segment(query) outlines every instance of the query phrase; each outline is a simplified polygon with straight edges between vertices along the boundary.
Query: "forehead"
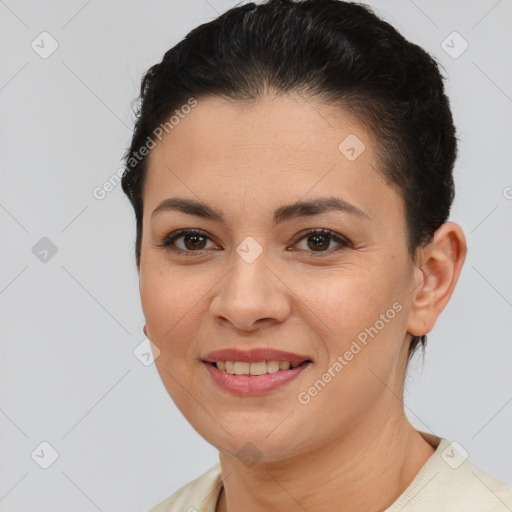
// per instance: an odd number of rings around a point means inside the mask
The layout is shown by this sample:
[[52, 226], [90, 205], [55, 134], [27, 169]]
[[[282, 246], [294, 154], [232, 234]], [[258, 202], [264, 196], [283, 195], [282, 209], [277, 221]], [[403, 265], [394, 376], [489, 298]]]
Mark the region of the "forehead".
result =
[[[199, 100], [196, 107], [163, 136], [163, 140], [152, 153], [151, 158], [156, 159], [164, 153], [174, 153], [176, 157], [185, 156], [191, 164], [196, 161], [202, 162], [205, 158], [228, 157], [232, 160], [244, 157], [250, 153], [259, 160], [272, 160], [273, 154], [278, 161], [285, 155], [295, 163], [304, 160], [304, 167], [316, 161], [320, 163], [330, 160], [335, 161], [344, 156], [346, 160], [354, 162], [360, 153], [366, 164], [374, 165], [377, 157], [368, 131], [347, 111], [341, 112], [333, 106], [289, 96], [263, 97], [251, 102], [238, 102], [214, 96]], [[339, 145], [349, 137], [347, 148], [351, 145], [358, 151], [354, 154], [341, 152]]]
[[144, 192], [145, 216], [161, 201], [172, 196], [199, 197], [203, 200], [217, 201], [224, 211], [236, 205], [236, 198], [243, 197], [244, 203], [249, 202], [253, 212], [271, 205], [277, 207], [285, 203], [284, 199], [295, 200], [337, 194], [362, 208], [380, 215], [385, 211], [401, 214], [401, 199], [386, 182], [381, 174], [376, 146], [369, 131], [349, 113], [325, 104], [302, 99], [282, 96], [271, 98], [267, 97], [248, 103], [243, 103], [216, 97], [200, 99], [195, 107], [166, 133], [150, 152]]

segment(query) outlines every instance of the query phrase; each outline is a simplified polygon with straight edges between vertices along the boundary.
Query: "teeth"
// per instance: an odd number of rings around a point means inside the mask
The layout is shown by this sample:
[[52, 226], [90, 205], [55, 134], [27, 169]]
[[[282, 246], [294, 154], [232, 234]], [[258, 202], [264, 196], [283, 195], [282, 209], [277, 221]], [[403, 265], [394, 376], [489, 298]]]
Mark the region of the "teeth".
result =
[[280, 363], [277, 361], [267, 361], [266, 364], [266, 369], [267, 373], [274, 373], [280, 370]]
[[246, 362], [234, 362], [234, 374], [241, 375], [248, 375], [250, 370], [250, 363]]
[[272, 360], [270, 361], [262, 361], [250, 363], [249, 362], [227, 361], [220, 361], [216, 362], [216, 365], [219, 370], [226, 371], [227, 373], [239, 375], [250, 375], [255, 376], [264, 375], [268, 373], [274, 373], [281, 370], [287, 370], [295, 368], [301, 363], [291, 363], [288, 361], [280, 361]]
[[256, 362], [250, 363], [251, 364], [247, 363], [249, 367], [249, 373], [252, 375], [263, 375], [267, 373], [267, 364], [264, 360], [260, 362]]

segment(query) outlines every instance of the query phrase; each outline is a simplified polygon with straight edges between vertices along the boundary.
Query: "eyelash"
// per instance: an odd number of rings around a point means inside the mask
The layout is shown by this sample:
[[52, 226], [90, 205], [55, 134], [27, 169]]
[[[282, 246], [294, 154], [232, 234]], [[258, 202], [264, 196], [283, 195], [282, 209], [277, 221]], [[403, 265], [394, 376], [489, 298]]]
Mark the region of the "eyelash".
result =
[[[163, 242], [158, 247], [165, 247], [170, 250], [184, 254], [186, 256], [200, 256], [209, 251], [207, 249], [193, 251], [195, 250], [188, 250], [178, 249], [172, 244], [178, 239], [188, 235], [199, 235], [210, 240], [209, 236], [203, 231], [196, 229], [182, 229], [164, 238]], [[349, 247], [353, 247], [351, 243], [335, 234], [333, 231], [326, 229], [321, 229], [313, 228], [306, 231], [295, 243], [296, 244], [312, 235], [320, 235], [328, 237], [330, 241], [334, 241], [340, 245], [336, 248], [323, 251], [304, 251], [316, 255], [331, 254], [335, 251]]]

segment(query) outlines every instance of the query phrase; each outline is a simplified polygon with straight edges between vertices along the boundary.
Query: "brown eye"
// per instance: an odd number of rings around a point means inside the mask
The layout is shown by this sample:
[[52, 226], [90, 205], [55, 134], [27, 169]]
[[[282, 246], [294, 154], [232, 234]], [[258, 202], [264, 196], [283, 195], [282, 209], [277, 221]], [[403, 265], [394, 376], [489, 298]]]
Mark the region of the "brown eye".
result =
[[329, 237], [325, 235], [321, 234], [315, 234], [307, 236], [308, 243], [308, 247], [316, 250], [317, 249], [323, 250], [327, 249], [331, 241]]
[[[187, 253], [202, 252], [207, 249], [206, 245], [210, 238], [203, 232], [199, 230], [194, 230], [181, 230], [166, 237], [160, 246], [167, 247], [178, 252], [182, 252], [188, 255]], [[181, 239], [181, 244], [177, 243]]]
[[203, 235], [193, 234], [189, 234], [183, 235], [184, 243], [185, 247], [190, 250], [199, 249], [204, 249], [206, 239]]
[[[320, 230], [314, 229], [307, 232], [298, 242], [306, 241], [306, 251], [319, 253], [330, 252], [341, 249], [350, 245], [347, 241], [338, 236], [330, 230], [322, 229]], [[328, 249], [332, 241], [339, 245], [333, 249]]]

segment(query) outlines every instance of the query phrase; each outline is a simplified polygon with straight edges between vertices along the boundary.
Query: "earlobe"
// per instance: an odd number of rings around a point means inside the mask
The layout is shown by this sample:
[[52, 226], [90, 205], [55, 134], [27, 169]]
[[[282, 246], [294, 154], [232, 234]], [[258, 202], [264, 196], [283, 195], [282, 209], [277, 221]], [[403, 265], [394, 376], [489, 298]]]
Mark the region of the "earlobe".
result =
[[457, 223], [447, 222], [438, 228], [431, 243], [421, 249], [416, 270], [417, 279], [412, 294], [412, 302], [406, 331], [415, 336], [420, 336], [426, 334], [432, 330], [438, 317], [450, 299], [458, 279], [466, 256], [467, 248], [465, 237], [461, 227]]
[[143, 331], [147, 338], [149, 339], [148, 333], [147, 332], [147, 328], [145, 324], [143, 327]]

